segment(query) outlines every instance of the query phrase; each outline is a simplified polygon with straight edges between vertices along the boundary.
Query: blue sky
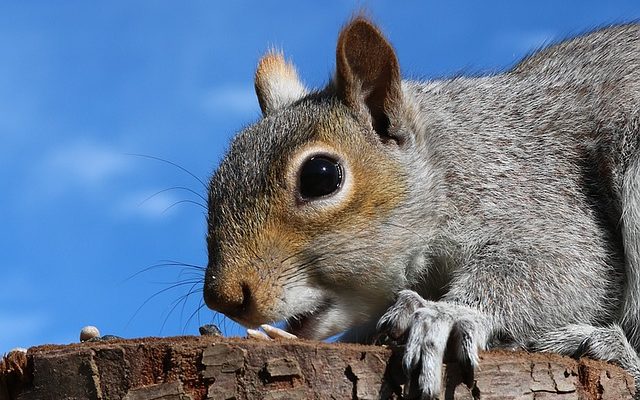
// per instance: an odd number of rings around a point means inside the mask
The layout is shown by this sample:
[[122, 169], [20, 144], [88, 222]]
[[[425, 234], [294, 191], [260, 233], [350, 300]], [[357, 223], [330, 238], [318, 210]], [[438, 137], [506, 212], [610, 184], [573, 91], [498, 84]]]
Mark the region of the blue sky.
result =
[[[130, 153], [159, 157], [177, 163], [205, 181], [215, 169], [232, 134], [260, 116], [253, 90], [252, 75], [259, 56], [269, 47], [280, 47], [295, 63], [308, 86], [322, 86], [333, 72], [335, 42], [339, 28], [357, 10], [364, 7], [394, 42], [405, 77], [430, 79], [464, 73], [476, 74], [503, 70], [540, 45], [609, 23], [640, 18], [640, 1], [543, 1], [527, 2], [485, 1], [351, 1], [117, 2], [61, 1], [1, 2], [0, 16], [0, 351], [46, 343], [76, 342], [81, 327], [92, 323], [106, 333], [128, 337], [197, 334], [197, 324], [212, 321], [213, 313], [203, 310], [188, 322], [201, 300], [198, 290], [169, 314], [173, 303], [189, 292], [190, 284], [170, 289], [171, 284], [200, 278], [191, 271], [174, 267], [157, 268], [126, 278], [166, 259], [199, 265], [206, 265], [205, 224], [203, 209], [191, 203], [171, 204], [183, 200], [201, 201], [198, 196], [181, 189], [164, 191], [144, 202], [152, 194], [173, 187], [186, 187], [204, 196], [205, 190], [198, 181], [172, 165]], [[228, 335], [241, 331], [228, 321], [223, 324]]]

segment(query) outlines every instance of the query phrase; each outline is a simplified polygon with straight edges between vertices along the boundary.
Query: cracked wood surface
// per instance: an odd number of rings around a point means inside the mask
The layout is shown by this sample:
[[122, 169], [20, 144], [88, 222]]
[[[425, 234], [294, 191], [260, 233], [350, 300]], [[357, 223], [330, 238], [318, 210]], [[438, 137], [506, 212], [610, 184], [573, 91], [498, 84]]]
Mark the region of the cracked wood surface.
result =
[[[150, 338], [74, 344], [64, 346], [50, 345], [31, 348], [27, 354], [13, 352], [0, 363], [0, 400], [64, 399], [193, 400], [216, 399], [403, 399], [402, 388], [398, 384], [401, 374], [398, 355], [385, 347], [324, 343], [299, 340], [265, 342], [245, 338], [194, 337]], [[634, 390], [633, 379], [617, 366], [586, 359], [576, 360], [551, 354], [532, 354], [521, 352], [493, 351], [481, 353], [480, 369], [472, 374], [451, 363], [445, 369], [445, 384], [440, 399], [632, 399]]]

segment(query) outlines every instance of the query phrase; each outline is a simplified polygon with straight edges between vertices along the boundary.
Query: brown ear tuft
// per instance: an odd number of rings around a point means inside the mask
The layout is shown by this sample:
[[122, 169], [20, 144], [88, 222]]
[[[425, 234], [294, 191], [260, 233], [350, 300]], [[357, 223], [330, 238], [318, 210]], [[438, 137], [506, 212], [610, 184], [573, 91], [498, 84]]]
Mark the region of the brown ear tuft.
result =
[[339, 36], [336, 53], [336, 81], [337, 95], [345, 104], [371, 120], [371, 124], [376, 132], [383, 137], [390, 137], [389, 128], [394, 118], [397, 118], [398, 110], [401, 105], [401, 80], [399, 67], [395, 52], [378, 28], [368, 20], [362, 17], [356, 17], [342, 31]]
[[299, 79], [298, 75], [294, 66], [286, 61], [282, 53], [277, 51], [271, 50], [260, 59], [255, 75], [255, 89], [261, 109], [264, 115], [290, 104], [301, 98], [308, 92]]

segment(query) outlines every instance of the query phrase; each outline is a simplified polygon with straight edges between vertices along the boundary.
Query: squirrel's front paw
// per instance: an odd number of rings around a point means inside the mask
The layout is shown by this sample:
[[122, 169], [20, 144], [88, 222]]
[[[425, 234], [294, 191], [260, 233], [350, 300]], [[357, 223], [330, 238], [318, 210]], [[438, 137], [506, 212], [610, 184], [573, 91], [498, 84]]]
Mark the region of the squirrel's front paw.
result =
[[450, 343], [454, 358], [463, 365], [474, 368], [478, 365], [478, 350], [486, 348], [489, 328], [487, 318], [475, 309], [450, 303], [427, 301], [413, 291], [405, 290], [400, 292], [396, 303], [383, 315], [378, 324], [379, 332], [400, 340], [405, 343], [405, 352], [403, 358], [403, 366], [408, 379], [417, 378], [417, 388], [410, 388], [410, 391], [418, 390], [421, 398], [428, 399], [435, 398], [440, 394], [441, 386], [442, 365], [448, 343]]

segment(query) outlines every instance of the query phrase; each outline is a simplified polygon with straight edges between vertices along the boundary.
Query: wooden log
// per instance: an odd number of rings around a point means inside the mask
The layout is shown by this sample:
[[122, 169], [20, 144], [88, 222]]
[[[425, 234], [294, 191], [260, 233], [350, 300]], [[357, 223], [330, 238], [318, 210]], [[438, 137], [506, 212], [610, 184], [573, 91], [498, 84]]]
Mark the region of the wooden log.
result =
[[[234, 338], [193, 337], [153, 338], [40, 346], [29, 349], [27, 353], [12, 353], [4, 357], [0, 366], [0, 400], [92, 399], [163, 400], [247, 399], [393, 399], [408, 398], [401, 385], [402, 370], [399, 364], [399, 354], [386, 347], [314, 342], [301, 340], [269, 342]], [[577, 360], [552, 354], [498, 351], [481, 353], [481, 368], [470, 374], [454, 364], [446, 365], [440, 399], [633, 399], [634, 380], [621, 369], [613, 365], [586, 359]]]

